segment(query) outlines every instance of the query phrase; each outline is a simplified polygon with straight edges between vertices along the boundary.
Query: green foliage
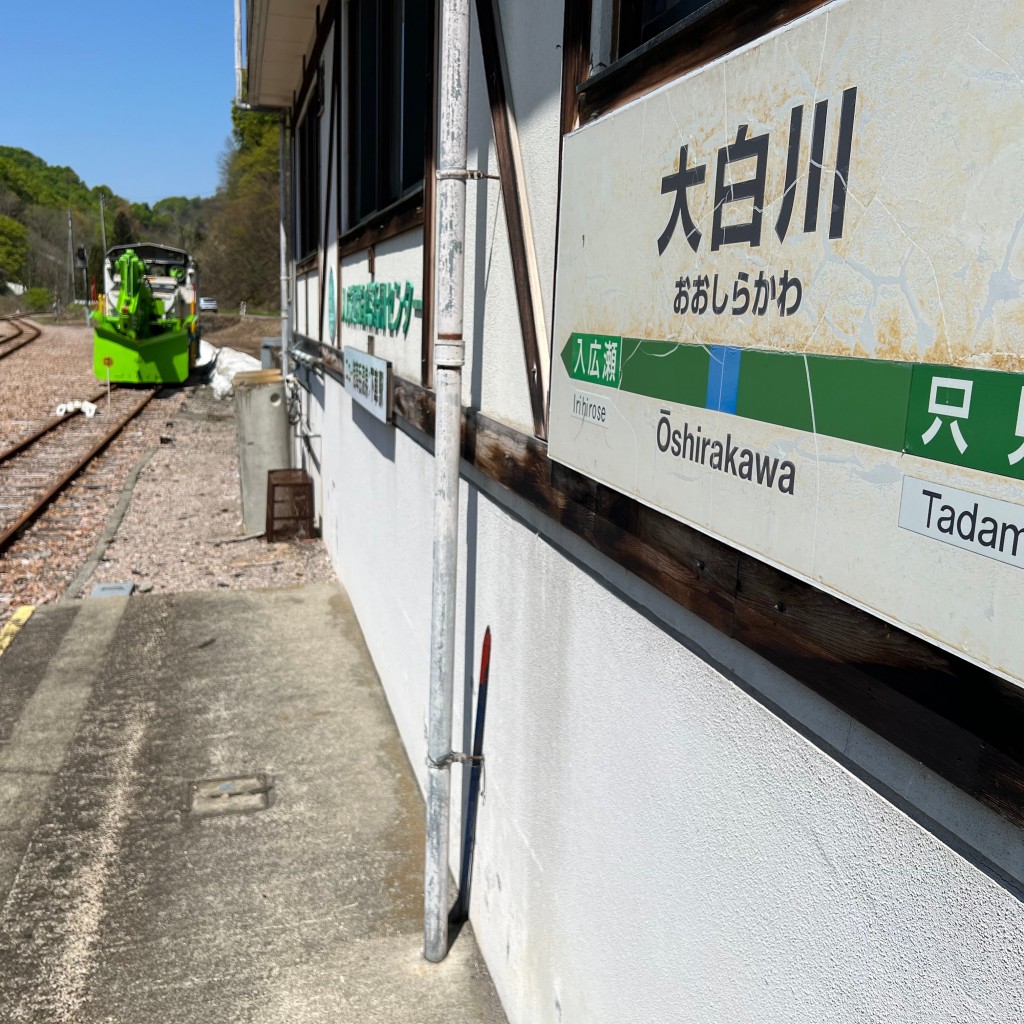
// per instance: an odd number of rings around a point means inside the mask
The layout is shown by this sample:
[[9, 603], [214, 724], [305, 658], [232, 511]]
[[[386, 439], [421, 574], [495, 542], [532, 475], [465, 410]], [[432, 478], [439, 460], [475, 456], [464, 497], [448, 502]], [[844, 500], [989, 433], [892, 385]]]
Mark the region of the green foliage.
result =
[[132, 223], [138, 225], [145, 231], [153, 226], [153, 213], [148, 204], [142, 203], [132, 203], [129, 207], [129, 213]]
[[263, 149], [271, 142], [276, 147], [278, 136], [278, 119], [276, 115], [249, 111], [232, 104], [231, 118], [232, 122], [232, 140], [234, 148], [242, 153]]
[[232, 141], [222, 160], [222, 181], [216, 197], [211, 202], [208, 232], [200, 250], [204, 294], [216, 295], [224, 309], [245, 301], [250, 308], [276, 309], [279, 305], [278, 194], [279, 121], [276, 116], [246, 111], [232, 107]]
[[191, 252], [196, 250], [205, 237], [205, 227], [209, 201], [199, 198], [169, 197], [156, 202], [152, 209], [154, 220], [159, 220], [165, 242]]
[[43, 287], [28, 288], [25, 294], [25, 300], [27, 307], [30, 311], [44, 311], [49, 309], [51, 305], [51, 298], [49, 290]]
[[0, 281], [15, 279], [20, 276], [28, 256], [28, 231], [22, 224], [8, 216], [0, 215]]
[[71, 168], [50, 166], [34, 154], [19, 148], [0, 146], [0, 181], [26, 205], [70, 208], [84, 211], [90, 208], [94, 202], [92, 193]]

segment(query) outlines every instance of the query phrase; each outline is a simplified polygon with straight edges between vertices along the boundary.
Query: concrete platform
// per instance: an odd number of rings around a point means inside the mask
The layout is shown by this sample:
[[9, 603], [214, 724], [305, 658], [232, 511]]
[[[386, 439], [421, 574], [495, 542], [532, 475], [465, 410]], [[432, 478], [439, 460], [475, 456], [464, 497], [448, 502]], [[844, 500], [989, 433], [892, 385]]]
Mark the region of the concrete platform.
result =
[[[421, 800], [347, 597], [340, 587], [95, 599], [37, 610], [0, 660], [0, 1021], [199, 1024], [323, 1022], [505, 1022], [470, 929], [463, 929], [446, 963], [431, 966], [421, 958], [423, 815]], [[194, 782], [225, 777], [251, 777], [233, 789], [256, 789], [271, 776], [269, 793], [195, 801]]]

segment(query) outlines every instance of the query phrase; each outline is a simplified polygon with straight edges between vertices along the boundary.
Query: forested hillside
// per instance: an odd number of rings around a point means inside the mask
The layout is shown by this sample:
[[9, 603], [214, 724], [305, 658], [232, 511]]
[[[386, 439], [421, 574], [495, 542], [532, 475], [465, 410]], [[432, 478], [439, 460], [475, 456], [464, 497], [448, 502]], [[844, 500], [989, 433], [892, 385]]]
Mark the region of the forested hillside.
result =
[[8, 281], [31, 288], [34, 308], [49, 308], [85, 296], [82, 271], [69, 272], [69, 210], [74, 249], [84, 245], [88, 251], [87, 280], [102, 283], [101, 198], [108, 245], [148, 240], [193, 251], [200, 264], [203, 293], [217, 297], [223, 310], [245, 301], [250, 309], [278, 309], [278, 132], [276, 118], [232, 109], [232, 136], [221, 158], [221, 181], [215, 196], [208, 198], [167, 197], [150, 206], [114, 195], [106, 185], [87, 186], [70, 167], [53, 167], [26, 150], [0, 145], [0, 303], [3, 307], [26, 306], [26, 299], [6, 295]]
[[206, 231], [199, 251], [204, 293], [218, 297], [222, 311], [245, 301], [250, 310], [278, 311], [280, 302], [279, 249], [279, 123], [276, 116], [243, 111], [232, 107], [232, 138], [222, 163], [221, 183], [215, 196], [205, 203]]

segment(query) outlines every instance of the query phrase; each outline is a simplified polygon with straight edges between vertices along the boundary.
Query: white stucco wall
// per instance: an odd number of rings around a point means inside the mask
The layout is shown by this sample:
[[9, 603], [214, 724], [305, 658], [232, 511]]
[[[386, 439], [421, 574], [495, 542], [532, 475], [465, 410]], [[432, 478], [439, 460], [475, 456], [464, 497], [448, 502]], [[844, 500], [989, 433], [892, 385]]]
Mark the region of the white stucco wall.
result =
[[[463, 492], [456, 704], [464, 699], [467, 614], [473, 672], [486, 624], [494, 635], [487, 731], [485, 795], [480, 811], [472, 910], [475, 931], [513, 1023], [688, 1020], [726, 1022], [1011, 1021], [1024, 994], [1024, 910], [1012, 891], [882, 794], [889, 788], [928, 793], [929, 807], [974, 840], [1000, 828], [988, 812], [955, 793], [876, 739], [857, 735], [850, 722], [769, 665], [677, 608], [670, 623], [636, 607], [659, 608], [659, 598], [557, 529], [522, 520], [514, 498], [510, 507], [466, 485]], [[328, 501], [335, 501], [345, 478], [347, 499], [325, 538], [348, 588], [415, 770], [422, 784], [430, 604], [432, 458], [406, 434], [373, 422], [329, 384], [326, 429], [338, 441], [324, 453]], [[815, 735], [846, 745], [846, 754], [871, 764], [882, 784], [870, 786]], [[801, 720], [792, 723], [773, 709], [781, 698]], [[469, 746], [457, 720], [456, 745]]]
[[319, 275], [315, 269], [301, 274], [296, 274], [292, 299], [293, 305], [293, 328], [295, 332], [314, 338], [318, 336], [319, 300]]
[[[414, 300], [421, 301], [423, 297], [422, 281], [423, 265], [422, 229], [418, 228], [375, 244], [374, 273], [371, 277], [367, 249], [342, 258], [341, 273], [342, 291], [354, 285], [365, 285], [371, 282], [394, 284], [403, 290], [407, 282], [413, 285]], [[372, 353], [392, 362], [395, 375], [419, 383], [421, 375], [423, 324], [422, 308], [412, 312], [407, 333], [376, 330], [372, 332], [364, 326], [341, 323], [341, 341], [343, 345]]]

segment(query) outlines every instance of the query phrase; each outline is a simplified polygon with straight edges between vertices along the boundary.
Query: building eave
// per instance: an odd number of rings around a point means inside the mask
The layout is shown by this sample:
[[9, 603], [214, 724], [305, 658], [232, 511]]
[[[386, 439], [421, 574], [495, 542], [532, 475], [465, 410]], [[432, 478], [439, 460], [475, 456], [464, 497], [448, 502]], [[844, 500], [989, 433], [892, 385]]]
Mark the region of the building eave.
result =
[[303, 58], [311, 52], [316, 36], [318, 3], [314, 0], [247, 0], [247, 55], [248, 77], [247, 101], [256, 107], [286, 107], [291, 105], [293, 95], [300, 89], [303, 73]]

